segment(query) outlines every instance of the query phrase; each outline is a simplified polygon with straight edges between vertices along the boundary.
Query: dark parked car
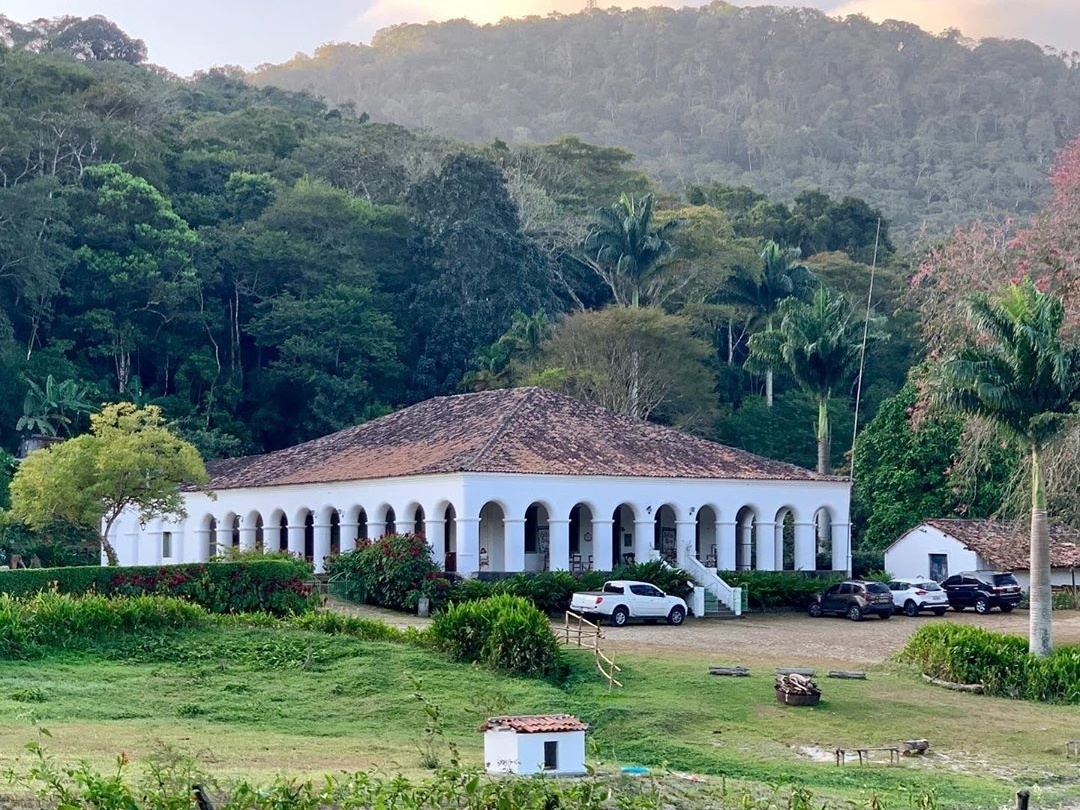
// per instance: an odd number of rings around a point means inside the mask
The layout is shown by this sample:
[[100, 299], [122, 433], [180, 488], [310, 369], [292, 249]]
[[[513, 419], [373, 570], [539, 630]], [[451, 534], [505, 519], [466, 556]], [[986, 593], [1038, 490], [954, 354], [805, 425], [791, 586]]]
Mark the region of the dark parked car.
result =
[[858, 622], [868, 613], [875, 613], [882, 619], [888, 619], [893, 615], [894, 605], [890, 589], [886, 584], [874, 581], [848, 580], [828, 587], [809, 607], [809, 615], [815, 617], [827, 614], [841, 615]]
[[955, 574], [945, 579], [941, 584], [947, 593], [950, 606], [957, 611], [961, 611], [967, 607], [973, 607], [978, 614], [985, 614], [995, 607], [1006, 613], [1011, 612], [1022, 599], [1021, 587], [1012, 573], [993, 571], [974, 571]]

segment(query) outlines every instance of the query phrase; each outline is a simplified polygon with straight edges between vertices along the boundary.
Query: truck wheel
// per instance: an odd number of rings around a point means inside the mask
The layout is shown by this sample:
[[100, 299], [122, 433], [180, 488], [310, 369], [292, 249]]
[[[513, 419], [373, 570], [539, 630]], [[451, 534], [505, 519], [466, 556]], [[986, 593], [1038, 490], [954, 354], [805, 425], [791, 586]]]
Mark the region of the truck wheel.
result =
[[987, 614], [990, 610], [990, 601], [985, 597], [980, 595], [975, 602], [974, 607], [977, 614]]
[[627, 624], [629, 617], [629, 610], [624, 606], [618, 606], [613, 611], [610, 618], [610, 621], [613, 626], [620, 627], [624, 626]]
[[671, 610], [667, 618], [668, 624], [675, 626], [681, 625], [683, 623], [685, 616], [685, 612], [681, 606], [674, 606]]
[[918, 606], [911, 600], [907, 600], [903, 606], [903, 610], [906, 616], [911, 617], [917, 616], [919, 612]]
[[816, 618], [822, 616], [823, 612], [820, 603], [815, 602], [811, 603], [808, 609], [809, 616]]

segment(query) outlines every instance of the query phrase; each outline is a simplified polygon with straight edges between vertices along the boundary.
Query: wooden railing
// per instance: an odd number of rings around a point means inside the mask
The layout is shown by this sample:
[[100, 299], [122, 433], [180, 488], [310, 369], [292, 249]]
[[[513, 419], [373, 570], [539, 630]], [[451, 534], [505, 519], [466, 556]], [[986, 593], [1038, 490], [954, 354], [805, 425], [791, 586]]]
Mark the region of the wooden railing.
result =
[[615, 686], [622, 687], [622, 683], [616, 679], [615, 674], [621, 671], [611, 656], [605, 653], [601, 643], [604, 637], [603, 631], [600, 626], [571, 611], [565, 611], [564, 627], [556, 633], [558, 639], [564, 646], [572, 646], [593, 651], [597, 669], [609, 684], [609, 689]]

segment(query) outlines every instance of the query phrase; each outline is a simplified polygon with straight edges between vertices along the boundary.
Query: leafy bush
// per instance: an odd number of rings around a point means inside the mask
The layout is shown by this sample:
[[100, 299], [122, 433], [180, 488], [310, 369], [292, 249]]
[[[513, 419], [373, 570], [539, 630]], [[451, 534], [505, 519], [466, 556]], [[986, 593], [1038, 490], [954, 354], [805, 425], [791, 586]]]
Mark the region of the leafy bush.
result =
[[744, 588], [747, 592], [747, 604], [750, 609], [759, 611], [792, 609], [805, 610], [810, 602], [828, 586], [842, 580], [841, 576], [831, 575], [820, 577], [788, 572], [752, 571], [720, 572], [721, 578], [731, 586]]
[[426, 646], [425, 634], [415, 628], [400, 629], [380, 621], [340, 615], [326, 611], [317, 611], [297, 617], [291, 621], [292, 626], [304, 630], [308, 630], [335, 635], [345, 635], [369, 641], [404, 642]]
[[24, 658], [43, 648], [64, 648], [84, 646], [105, 635], [145, 631], [192, 627], [206, 621], [208, 614], [203, 608], [177, 598], [156, 596], [112, 597], [93, 595], [76, 596], [44, 592], [25, 599], [17, 599], [5, 594], [0, 596], [0, 657]]
[[294, 558], [277, 558], [231, 563], [190, 564], [154, 567], [81, 567], [46, 569], [24, 569], [0, 572], [0, 592], [15, 596], [28, 596], [45, 591], [72, 594], [96, 593], [106, 595], [137, 596], [147, 594], [177, 597], [197, 604], [214, 613], [262, 612], [278, 615], [298, 614], [311, 610], [315, 603], [308, 580], [311, 572], [307, 564]]
[[376, 541], [365, 541], [354, 551], [346, 552], [328, 562], [327, 571], [332, 577], [343, 574], [342, 581], [345, 597], [360, 602], [410, 612], [416, 611], [420, 596], [427, 596], [435, 607], [445, 603], [450, 587], [449, 582], [432, 559], [430, 547], [422, 536], [411, 534], [384, 535]]
[[481, 663], [501, 671], [532, 676], [545, 676], [555, 674], [560, 668], [560, 649], [548, 623], [546, 615], [524, 597], [500, 594], [485, 599], [455, 604], [435, 616], [429, 631], [437, 648], [462, 661]]
[[1045, 658], [1037, 658], [1027, 652], [1027, 642], [1022, 638], [967, 625], [937, 623], [922, 626], [910, 639], [897, 658], [915, 664], [925, 675], [957, 683], [982, 683], [985, 694], [1053, 703], [1080, 703], [1080, 647], [1061, 647]]

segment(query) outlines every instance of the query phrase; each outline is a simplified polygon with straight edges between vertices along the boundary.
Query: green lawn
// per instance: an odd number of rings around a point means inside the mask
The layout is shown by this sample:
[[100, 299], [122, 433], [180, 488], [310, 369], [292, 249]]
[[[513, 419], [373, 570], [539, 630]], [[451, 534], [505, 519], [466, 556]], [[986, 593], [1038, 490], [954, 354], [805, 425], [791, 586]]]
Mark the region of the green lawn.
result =
[[[909, 808], [916, 796], [931, 790], [939, 807], [969, 809], [1007, 805], [1018, 788], [1042, 783], [1046, 805], [1080, 791], [1076, 761], [1064, 759], [1064, 741], [1080, 736], [1080, 708], [1043, 706], [950, 692], [925, 685], [900, 667], [879, 667], [864, 681], [821, 680], [823, 702], [816, 708], [785, 707], [774, 702], [771, 672], [761, 665], [750, 678], [715, 678], [701, 665], [684, 660], [627, 656], [621, 663], [625, 688], [612, 691], [593, 672], [587, 654], [573, 653], [571, 678], [562, 686], [496, 675], [478, 668], [454, 664], [419, 648], [283, 629], [249, 629], [227, 626], [185, 633], [116, 638], [92, 651], [64, 651], [41, 660], [0, 662], [0, 765], [25, 767], [24, 743], [40, 740], [38, 726], [47, 729], [46, 749], [64, 763], [86, 759], [104, 769], [123, 751], [136, 763], [164, 747], [197, 756], [205, 769], [223, 778], [242, 776], [265, 781], [280, 772], [310, 774], [362, 769], [417, 775], [425, 715], [406, 672], [421, 678], [425, 698], [440, 708], [445, 734], [438, 747], [445, 759], [450, 740], [457, 745], [466, 764], [482, 763], [482, 736], [474, 730], [483, 717], [499, 713], [571, 712], [590, 722], [591, 763], [603, 770], [636, 763], [766, 786], [796, 781], [820, 796], [866, 801], [873, 792], [885, 799], [885, 807]], [[879, 745], [917, 737], [930, 739], [934, 755], [890, 765], [836, 767], [829, 753], [837, 746]]]

